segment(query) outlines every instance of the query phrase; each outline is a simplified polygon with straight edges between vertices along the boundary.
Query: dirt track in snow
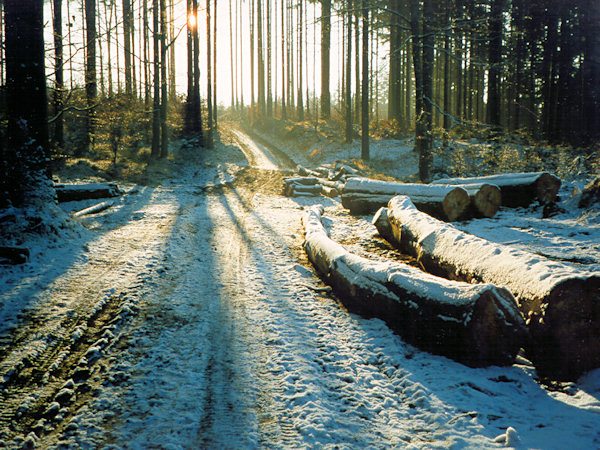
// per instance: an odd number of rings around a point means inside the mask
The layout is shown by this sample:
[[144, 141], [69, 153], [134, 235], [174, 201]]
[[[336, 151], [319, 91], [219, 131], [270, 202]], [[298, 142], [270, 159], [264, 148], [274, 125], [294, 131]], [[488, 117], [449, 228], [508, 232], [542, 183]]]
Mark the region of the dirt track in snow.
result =
[[[35, 289], [36, 307], [30, 310], [12, 340], [0, 348], [0, 381], [4, 377], [0, 402], [0, 441], [19, 446], [27, 435], [42, 445], [160, 447], [297, 447], [335, 445], [354, 447], [383, 446], [447, 447], [451, 445], [496, 446], [491, 439], [512, 424], [499, 416], [465, 409], [441, 392], [438, 398], [434, 386], [445, 382], [470, 404], [470, 400], [495, 387], [466, 382], [460, 373], [468, 369], [439, 357], [430, 357], [406, 345], [379, 320], [366, 320], [350, 314], [333, 298], [320, 292], [323, 286], [308, 265], [302, 252], [301, 201], [278, 196], [282, 175], [265, 161], [275, 159], [248, 143], [249, 136], [234, 135], [246, 155], [261, 167], [241, 169], [234, 183], [214, 184], [214, 169], [189, 163], [159, 188], [144, 188], [124, 202], [121, 208], [87, 222], [97, 232], [77, 264], [67, 265], [54, 280]], [[481, 376], [482, 382], [494, 375], [502, 379], [494, 370]], [[520, 382], [516, 373], [509, 372], [509, 382]], [[456, 379], [446, 373], [457, 370]]]

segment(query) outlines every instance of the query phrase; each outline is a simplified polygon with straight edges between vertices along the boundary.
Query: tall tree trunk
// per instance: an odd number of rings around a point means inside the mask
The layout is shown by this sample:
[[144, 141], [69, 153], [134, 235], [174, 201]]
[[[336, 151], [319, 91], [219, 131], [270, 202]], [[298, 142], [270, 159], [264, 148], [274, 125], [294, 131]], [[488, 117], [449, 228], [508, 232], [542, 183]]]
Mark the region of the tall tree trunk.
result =
[[235, 108], [236, 88], [237, 79], [235, 84], [234, 81], [234, 54], [233, 31], [233, 25], [232, 4], [231, 0], [227, 3], [229, 4], [229, 30], [230, 52], [230, 62], [231, 68], [230, 72], [231, 80], [231, 109], [233, 110]]
[[487, 119], [488, 123], [496, 127], [501, 126], [501, 103], [500, 84], [501, 78], [503, 27], [503, 21], [502, 17], [504, 5], [504, 0], [493, 0], [491, 6], [490, 29], [488, 57], [489, 64], [488, 79], [488, 90]]
[[161, 59], [161, 112], [160, 116], [161, 132], [161, 158], [166, 158], [168, 155], [168, 133], [167, 118], [168, 96], [167, 73], [167, 44], [166, 40], [167, 36], [167, 25], [166, 0], [160, 0], [161, 24]]
[[47, 168], [48, 144], [47, 102], [46, 92], [44, 41], [43, 4], [42, 0], [25, 2], [20, 0], [5, 0], [4, 4], [6, 75], [6, 109], [8, 121], [7, 132], [7, 145], [5, 149], [0, 148], [0, 192], [7, 192], [10, 201], [17, 206], [21, 204], [32, 180], [31, 175]]
[[266, 0], [266, 14], [267, 36], [267, 60], [266, 65], [267, 79], [266, 83], [267, 95], [267, 116], [272, 118], [273, 112], [272, 73], [272, 68], [271, 64], [272, 58], [272, 41], [271, 18], [271, 4], [270, 0]]
[[[169, 97], [171, 99], [176, 99], [176, 73], [175, 66], [176, 62], [175, 53], [175, 9], [174, 0], [171, 0], [169, 8], [170, 15], [169, 26], [169, 33], [170, 37], [169, 42]], [[144, 3], [147, 2], [144, 0], [140, 0]]]
[[192, 6], [195, 19], [195, 25], [193, 28], [192, 36], [193, 50], [193, 82], [192, 95], [193, 99], [192, 104], [193, 108], [192, 113], [192, 118], [193, 132], [197, 135], [202, 143], [205, 137], [203, 133], [202, 122], [200, 90], [200, 55], [199, 32], [198, 7], [198, 0], [192, 0]]
[[207, 108], [208, 112], [207, 135], [207, 147], [212, 149], [213, 143], [213, 113], [212, 94], [213, 90], [212, 83], [213, 68], [212, 66], [211, 25], [211, 5], [210, 0], [207, 0], [206, 5], [207, 36]]
[[352, 72], [351, 68], [352, 54], [352, 0], [347, 0], [347, 8], [348, 10], [346, 14], [347, 26], [347, 49], [345, 73], [345, 142], [350, 143], [352, 140], [352, 101], [351, 82]]
[[143, 7], [143, 42], [144, 74], [144, 101], [146, 106], [149, 106], [150, 102], [150, 78], [149, 55], [149, 39], [148, 30], [149, 26], [148, 9], [148, 5], [147, 1], [142, 1]]
[[282, 105], [281, 116], [282, 120], [287, 120], [286, 95], [288, 88], [286, 73], [286, 67], [288, 71], [290, 66], [286, 66], [286, 48], [287, 44], [285, 22], [286, 24], [286, 15], [285, 0], [281, 0], [281, 36], [282, 42], [281, 49], [282, 83]]
[[64, 148], [64, 122], [62, 113], [63, 105], [64, 82], [63, 59], [63, 44], [62, 21], [62, 0], [53, 0], [54, 12], [53, 24], [54, 32], [55, 60], [54, 68], [55, 72], [55, 82], [54, 97], [53, 101], [54, 105], [54, 113], [57, 117], [54, 124], [54, 146], [60, 149]]
[[[447, 30], [444, 35], [443, 78], [443, 109], [444, 113], [443, 122], [443, 127], [446, 131], [451, 127], [450, 119], [450, 103], [451, 105], [450, 97], [451, 85], [450, 62], [449, 54], [451, 50], [450, 47], [450, 39], [449, 30]], [[446, 3], [445, 8], [445, 18], [444, 23], [446, 28], [450, 26], [450, 4]]]
[[331, 0], [321, 0], [321, 114], [322, 118], [326, 120], [330, 118], [331, 113], [331, 109], [330, 105], [331, 101], [330, 96], [330, 56], [331, 34]]
[[213, 78], [213, 96], [212, 100], [213, 104], [213, 127], [215, 134], [217, 131], [217, 111], [218, 107], [217, 98], [217, 82], [218, 78], [217, 69], [217, 10], [218, 12], [217, 4], [217, 0], [214, 0], [213, 28]]
[[161, 131], [160, 114], [161, 110], [160, 95], [160, 36], [159, 19], [160, 15], [159, 6], [159, 0], [153, 0], [152, 6], [153, 12], [153, 82], [154, 88], [153, 103], [152, 126], [152, 141], [151, 156], [156, 159], [160, 156]]
[[[112, 8], [110, 8], [110, 14], [109, 14], [106, 1], [104, 4], [104, 14], [107, 21], [107, 32], [106, 30], [107, 38], [107, 57], [108, 61], [107, 65], [108, 73], [108, 94], [111, 98], [113, 94], [112, 61], [111, 54], [112, 40], [111, 36], [113, 16], [112, 12]], [[67, 0], [67, 4], [69, 3]], [[70, 17], [69, 20], [70, 23]]]
[[303, 4], [302, 0], [299, 0], [298, 5], [299, 10], [298, 19], [298, 31], [299, 35], [298, 44], [298, 86], [297, 105], [298, 121], [304, 121], [303, 86], [303, 57], [304, 59], [303, 50], [303, 33], [304, 29], [303, 14]]
[[400, 0], [390, 0], [389, 8], [392, 12], [390, 14], [390, 35], [389, 40], [390, 44], [389, 65], [389, 88], [388, 111], [388, 120], [395, 120], [400, 124], [402, 119], [401, 91], [402, 65], [402, 55], [401, 50], [402, 40], [400, 26]]
[[362, 32], [362, 82], [361, 119], [361, 158], [366, 161], [370, 160], [369, 143], [369, 28], [368, 24], [369, 20], [369, 13], [366, 0], [362, 0], [362, 23], [363, 27]]
[[96, 4], [95, 0], [85, 0], [86, 37], [86, 62], [85, 79], [87, 104], [86, 123], [87, 134], [84, 148], [84, 152], [88, 152], [94, 148], [95, 116], [94, 106], [97, 96], [96, 67]]
[[[416, 107], [415, 144], [415, 150], [419, 157], [419, 177], [422, 182], [430, 182], [430, 174], [432, 139], [431, 133], [432, 119], [432, 106], [431, 101], [433, 93], [433, 48], [434, 42], [431, 22], [433, 15], [432, 0], [424, 0], [422, 15], [417, 0], [411, 0], [411, 25], [413, 37], [413, 56], [416, 86]], [[419, 29], [419, 22], [421, 22], [422, 30]]]
[[132, 42], [131, 39], [132, 17], [131, 4], [131, 0], [123, 0], [122, 6], [123, 10], [123, 34], [124, 44], [125, 84], [125, 91], [128, 96], [133, 96], [132, 83], [132, 72], [131, 57], [132, 59], [131, 46]]
[[251, 86], [250, 113], [251, 121], [255, 120], [254, 119], [255, 109], [255, 100], [254, 96], [255, 86], [255, 76], [254, 72], [255, 64], [254, 58], [255, 26], [255, 17], [254, 13], [255, 7], [255, 0], [250, 0], [250, 65], [251, 67], [250, 72], [251, 72], [250, 76]]

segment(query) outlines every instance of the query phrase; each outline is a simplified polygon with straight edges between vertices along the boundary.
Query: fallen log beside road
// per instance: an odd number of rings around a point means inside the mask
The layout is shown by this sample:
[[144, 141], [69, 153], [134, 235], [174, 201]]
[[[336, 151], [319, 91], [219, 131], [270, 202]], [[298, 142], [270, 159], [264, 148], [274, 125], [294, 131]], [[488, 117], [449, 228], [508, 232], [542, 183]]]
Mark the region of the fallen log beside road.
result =
[[408, 195], [419, 209], [443, 220], [453, 221], [462, 217], [468, 210], [470, 203], [469, 193], [464, 188], [453, 186], [445, 186], [388, 182], [363, 178], [353, 178], [346, 182], [341, 195], [342, 205], [353, 214], [369, 214], [375, 212], [381, 207], [386, 205], [394, 195]]
[[543, 204], [555, 202], [561, 185], [561, 180], [555, 176], [546, 172], [539, 172], [535, 173], [514, 173], [468, 178], [445, 178], [433, 181], [431, 184], [440, 185], [480, 186], [484, 184], [488, 184], [498, 186], [502, 195], [502, 206], [513, 207], [527, 207], [536, 200]]
[[112, 201], [105, 201], [73, 213], [72, 217], [80, 217], [86, 215], [98, 213], [103, 211], [111, 207], [115, 203]]
[[306, 235], [304, 247], [310, 260], [341, 297], [349, 309], [365, 316], [381, 318], [408, 341], [425, 350], [444, 355], [471, 366], [503, 365], [512, 364], [517, 353], [525, 341], [526, 327], [512, 296], [506, 289], [489, 284], [473, 285], [439, 278], [404, 264], [393, 262], [375, 262], [350, 253], [342, 246], [329, 238], [321, 222], [322, 207], [313, 207], [306, 212], [303, 218]]
[[390, 200], [387, 212], [393, 235], [392, 243], [399, 246], [405, 252], [417, 258], [424, 268], [433, 274], [455, 280], [492, 283], [507, 287], [517, 299], [520, 310], [527, 319], [530, 337], [527, 352], [541, 375], [557, 379], [574, 380], [585, 371], [600, 367], [600, 273], [583, 271], [563, 263], [552, 261], [540, 256], [470, 235], [418, 211], [407, 196], [397, 196]]
[[63, 202], [114, 197], [121, 195], [122, 193], [119, 187], [113, 183], [104, 184], [98, 183], [94, 183], [90, 184], [55, 184], [55, 188], [58, 202]]

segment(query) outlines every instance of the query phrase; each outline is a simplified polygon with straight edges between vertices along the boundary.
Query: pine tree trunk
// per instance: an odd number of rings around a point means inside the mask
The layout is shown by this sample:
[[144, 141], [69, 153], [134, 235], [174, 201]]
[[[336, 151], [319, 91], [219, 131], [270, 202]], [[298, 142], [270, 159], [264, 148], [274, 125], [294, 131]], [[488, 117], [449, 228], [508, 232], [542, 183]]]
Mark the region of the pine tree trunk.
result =
[[368, 24], [369, 20], [369, 12], [367, 8], [366, 0], [362, 0], [362, 23], [363, 27], [362, 32], [362, 81], [361, 120], [361, 158], [366, 161], [370, 160], [369, 143], [369, 28]]
[[298, 2], [299, 11], [298, 20], [298, 31], [299, 35], [298, 40], [298, 84], [297, 107], [298, 121], [304, 121], [303, 86], [303, 33], [304, 29], [303, 16], [303, 4], [302, 0]]
[[352, 73], [351, 69], [352, 53], [352, 16], [351, 12], [352, 6], [352, 0], [347, 0], [347, 6], [348, 12], [346, 13], [347, 27], [347, 49], [345, 73], [345, 142], [350, 143], [352, 140], [352, 106], [351, 79]]
[[57, 116], [54, 125], [54, 146], [60, 149], [64, 147], [64, 122], [62, 113], [63, 105], [64, 82], [63, 59], [63, 44], [62, 21], [62, 0], [53, 0], [54, 10], [53, 24], [54, 34], [55, 58], [54, 71], [55, 69], [55, 82], [54, 97], [53, 101], [54, 105], [54, 115]]
[[153, 7], [153, 67], [153, 78], [154, 90], [153, 103], [152, 126], [152, 141], [151, 156], [156, 159], [160, 156], [161, 130], [160, 114], [161, 116], [160, 89], [160, 36], [159, 19], [160, 15], [159, 6], [159, 0], [153, 0], [152, 9]]
[[87, 104], [86, 121], [86, 128], [87, 132], [84, 150], [86, 152], [93, 150], [94, 144], [95, 122], [95, 114], [94, 107], [97, 96], [96, 67], [96, 4], [95, 0], [85, 0], [86, 41], [86, 62], [85, 79]]
[[207, 0], [206, 5], [207, 40], [207, 110], [208, 114], [207, 133], [206, 143], [208, 148], [212, 148], [213, 144], [213, 115], [212, 92], [213, 92], [212, 81], [213, 70], [212, 63], [211, 26], [211, 4], [210, 0]]
[[392, 12], [390, 15], [390, 35], [389, 40], [390, 44], [389, 67], [389, 89], [388, 112], [388, 119], [391, 120], [395, 119], [400, 124], [402, 120], [401, 87], [402, 69], [401, 37], [399, 12], [400, 14], [400, 0], [390, 0], [390, 8]]
[[31, 173], [47, 169], [48, 135], [46, 81], [44, 72], [45, 62], [43, 27], [43, 4], [42, 0], [27, 2], [16, 0], [8, 0], [4, 3], [6, 75], [6, 110], [8, 122], [6, 147], [0, 155], [0, 192], [8, 192], [9, 196], [15, 206], [20, 205], [29, 183]]
[[161, 34], [160, 38], [161, 48], [161, 103], [160, 114], [161, 136], [161, 147], [160, 154], [161, 158], [166, 158], [168, 155], [168, 133], [167, 118], [168, 96], [167, 73], [167, 44], [166, 40], [167, 34], [167, 25], [166, 0], [160, 0], [161, 18]]
[[124, 49], [125, 91], [128, 96], [132, 96], [132, 81], [131, 52], [131, 0], [123, 0], [122, 9], [123, 7], [123, 29]]
[[330, 101], [330, 65], [331, 15], [331, 0], [321, 0], [321, 114], [322, 118], [326, 120], [330, 118], [331, 112]]
[[490, 29], [488, 61], [489, 61], [488, 82], [488, 89], [487, 120], [489, 124], [498, 127], [500, 126], [501, 109], [500, 82], [501, 75], [502, 53], [503, 22], [502, 17], [504, 0], [493, 0], [491, 8]]

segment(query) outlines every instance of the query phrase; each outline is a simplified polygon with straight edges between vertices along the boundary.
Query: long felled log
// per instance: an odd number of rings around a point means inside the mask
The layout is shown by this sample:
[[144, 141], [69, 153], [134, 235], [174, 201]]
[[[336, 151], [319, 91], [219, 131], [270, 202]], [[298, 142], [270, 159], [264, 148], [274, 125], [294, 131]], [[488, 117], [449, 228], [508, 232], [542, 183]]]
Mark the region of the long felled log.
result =
[[389, 201], [388, 218], [395, 242], [406, 252], [416, 257], [426, 270], [436, 275], [458, 280], [484, 282], [505, 286], [513, 293], [523, 314], [527, 319], [531, 339], [527, 347], [528, 356], [536, 364], [539, 374], [557, 379], [575, 379], [585, 371], [600, 367], [600, 273], [583, 271], [563, 263], [552, 261], [538, 255], [518, 250], [512, 247], [494, 243], [460, 231], [453, 227], [418, 211], [407, 196], [398, 196]]
[[406, 195], [410, 197], [420, 210], [444, 220], [454, 221], [463, 216], [469, 208], [470, 200], [468, 192], [464, 188], [453, 186], [436, 186], [420, 184], [412, 184], [380, 181], [364, 178], [354, 178], [347, 181], [341, 195], [342, 205], [354, 214], [369, 214], [375, 212], [381, 207], [386, 205], [394, 195]]
[[311, 262], [340, 295], [349, 309], [369, 317], [377, 317], [384, 320], [408, 341], [426, 350], [445, 355], [471, 366], [500, 365], [511, 364], [525, 340], [526, 328], [512, 296], [506, 289], [490, 285], [475, 285], [438, 278], [407, 265], [395, 262], [375, 262], [350, 253], [343, 247], [329, 238], [321, 222], [322, 207], [312, 207], [303, 217], [306, 234], [305, 249]]
[[114, 205], [114, 201], [105, 201], [73, 213], [73, 217], [80, 217], [86, 215], [98, 213], [104, 211]]
[[111, 183], [106, 184], [98, 183], [93, 183], [91, 184], [57, 184], [54, 186], [57, 194], [57, 198], [58, 202], [78, 201], [80, 200], [95, 199], [120, 196], [122, 192], [117, 184]]
[[536, 200], [543, 204], [550, 203], [556, 201], [557, 195], [561, 185], [561, 180], [555, 176], [546, 172], [538, 172], [536, 173], [512, 173], [470, 178], [447, 178], [436, 180], [431, 184], [448, 185], [459, 185], [463, 186], [470, 185], [479, 186], [483, 184], [491, 184], [499, 187], [502, 195], [502, 205], [509, 207], [526, 207]]

